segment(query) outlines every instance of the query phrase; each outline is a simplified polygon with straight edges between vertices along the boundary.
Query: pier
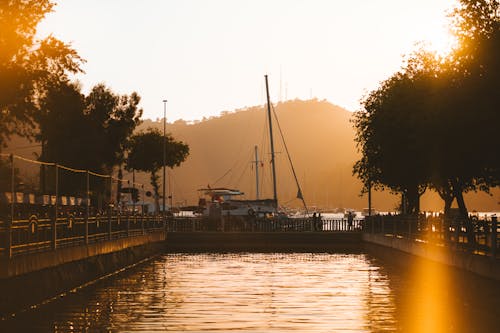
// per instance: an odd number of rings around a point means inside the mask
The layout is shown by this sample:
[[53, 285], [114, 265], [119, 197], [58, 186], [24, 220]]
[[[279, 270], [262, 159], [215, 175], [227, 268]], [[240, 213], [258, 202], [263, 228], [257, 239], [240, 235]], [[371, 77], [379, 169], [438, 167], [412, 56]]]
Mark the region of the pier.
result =
[[2, 296], [0, 303], [0, 313], [5, 315], [51, 298], [151, 257], [163, 251], [166, 238], [165, 223], [161, 216], [112, 215], [110, 211], [108, 215], [81, 216], [73, 214], [61, 215], [56, 220], [49, 218], [40, 218], [36, 215], [11, 221], [3, 221], [0, 230], [0, 292]]
[[393, 216], [376, 216], [350, 223], [347, 219], [325, 219], [321, 220], [288, 218], [271, 220], [261, 219], [224, 218], [215, 220], [204, 218], [181, 218], [150, 215], [115, 214], [110, 211], [107, 215], [58, 217], [57, 221], [46, 219], [27, 219], [15, 220], [11, 223], [4, 223], [1, 229], [0, 291], [4, 296], [0, 305], [0, 312], [5, 315], [72, 289], [162, 253], [177, 252], [294, 252], [369, 253], [379, 257], [414, 256], [474, 273], [495, 280], [500, 280], [500, 270], [496, 220], [482, 222], [480, 229], [476, 227], [471, 239], [464, 225], [457, 222], [447, 228], [443, 221]]

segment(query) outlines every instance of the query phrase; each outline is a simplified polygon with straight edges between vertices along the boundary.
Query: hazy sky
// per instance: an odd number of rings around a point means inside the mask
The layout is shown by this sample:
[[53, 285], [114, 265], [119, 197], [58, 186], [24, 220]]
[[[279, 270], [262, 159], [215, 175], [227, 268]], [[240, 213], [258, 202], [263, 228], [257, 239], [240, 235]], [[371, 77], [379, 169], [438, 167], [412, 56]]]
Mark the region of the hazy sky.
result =
[[448, 39], [446, 11], [456, 4], [454, 0], [239, 0], [66, 0], [57, 2], [55, 9], [40, 26], [39, 33], [44, 36], [50, 33], [73, 46], [87, 62], [84, 66], [85, 74], [77, 76], [86, 91], [96, 83], [103, 82], [119, 93], [138, 92], [142, 97], [145, 118], [163, 117], [163, 99], [168, 99], [166, 119], [170, 122], [180, 118], [190, 120], [217, 115], [221, 112], [264, 103], [264, 73], [269, 75], [272, 100], [318, 97], [353, 111], [359, 107], [359, 98], [402, 66], [402, 55], [409, 53], [418, 41], [429, 41], [441, 49]]

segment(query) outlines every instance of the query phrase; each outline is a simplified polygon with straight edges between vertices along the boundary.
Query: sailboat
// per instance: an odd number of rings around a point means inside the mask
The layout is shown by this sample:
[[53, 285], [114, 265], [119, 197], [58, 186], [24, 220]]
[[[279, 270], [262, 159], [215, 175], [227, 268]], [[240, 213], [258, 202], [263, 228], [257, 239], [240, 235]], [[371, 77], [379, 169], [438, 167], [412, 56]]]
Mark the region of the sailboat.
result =
[[[269, 125], [269, 130], [271, 158], [273, 189], [273, 199], [260, 199], [258, 196], [258, 171], [256, 171], [256, 188], [257, 198], [253, 200], [240, 200], [236, 198], [245, 194], [237, 189], [222, 187], [212, 188], [209, 186], [198, 190], [207, 198], [200, 198], [199, 203], [200, 211], [203, 215], [212, 217], [223, 216], [239, 216], [260, 217], [272, 218], [285, 216], [285, 214], [279, 210], [277, 190], [275, 156], [272, 118], [268, 79], [266, 74], [265, 79], [267, 102], [267, 114]], [[307, 213], [307, 207], [286, 144], [283, 138], [283, 134], [278, 122], [278, 128], [280, 132], [297, 187], [297, 198], [301, 200]], [[257, 148], [255, 146], [255, 162], [258, 162]]]

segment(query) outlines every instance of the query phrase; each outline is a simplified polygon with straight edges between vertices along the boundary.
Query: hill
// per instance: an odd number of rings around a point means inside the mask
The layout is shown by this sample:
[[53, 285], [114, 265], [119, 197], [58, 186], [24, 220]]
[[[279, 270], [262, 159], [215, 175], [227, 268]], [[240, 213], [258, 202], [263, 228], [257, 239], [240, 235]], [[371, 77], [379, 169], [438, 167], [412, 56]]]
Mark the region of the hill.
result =
[[[187, 201], [192, 203], [196, 201], [196, 190], [208, 185], [238, 188], [246, 193], [246, 198], [255, 198], [255, 171], [251, 163], [254, 159], [254, 145], [258, 146], [260, 160], [264, 160], [264, 166], [259, 170], [262, 192], [261, 197], [272, 197], [272, 192], [268, 131], [264, 105], [223, 113], [219, 116], [193, 123], [179, 121], [167, 125], [167, 132], [190, 145], [191, 153], [187, 161], [179, 168], [169, 171], [174, 193], [174, 203]], [[276, 104], [275, 110], [287, 144], [306, 201], [309, 206], [328, 209], [337, 208], [350, 208], [361, 209], [367, 206], [367, 196], [360, 196], [361, 184], [352, 174], [352, 166], [359, 156], [356, 150], [354, 139], [354, 130], [350, 121], [352, 113], [327, 101], [314, 99], [308, 101], [296, 100]], [[297, 191], [282, 142], [280, 138], [276, 122], [273, 119], [278, 180], [278, 197], [280, 202], [292, 206], [299, 207], [302, 203], [295, 198]], [[465, 196], [470, 210], [487, 211], [498, 211], [499, 191], [493, 196], [485, 194], [470, 194]], [[397, 206], [398, 198], [387, 192], [378, 192], [373, 194], [373, 205], [379, 210], [392, 210]], [[422, 199], [422, 210], [441, 210], [443, 206], [441, 199], [434, 193], [426, 193]], [[162, 131], [163, 127], [162, 121], [147, 121], [140, 128], [156, 127]]]
[[[252, 199], [256, 196], [255, 168], [251, 161], [255, 160], [254, 146], [258, 147], [259, 160], [262, 161], [259, 167], [261, 198], [271, 198], [272, 194], [269, 137], [265, 106], [256, 106], [229, 112], [223, 112], [220, 116], [189, 123], [181, 120], [167, 124], [167, 132], [190, 146], [190, 156], [180, 167], [169, 171], [169, 182], [172, 186], [174, 204], [196, 204], [198, 199], [198, 189], [210, 186], [237, 188], [244, 192], [246, 198]], [[367, 206], [367, 196], [360, 196], [361, 184], [352, 174], [352, 166], [359, 156], [356, 150], [354, 139], [354, 130], [350, 121], [352, 113], [327, 101], [314, 99], [309, 101], [295, 100], [276, 104], [275, 110], [300, 183], [308, 206], [327, 209], [340, 208], [362, 209]], [[278, 198], [280, 203], [300, 208], [301, 202], [296, 197], [297, 190], [283, 144], [280, 138], [277, 121], [273, 120], [278, 180]], [[466, 202], [470, 211], [500, 211], [500, 190], [495, 189], [493, 197], [483, 193], [466, 195]], [[373, 204], [376, 209], [383, 211], [394, 210], [399, 199], [387, 192], [376, 192], [373, 196]], [[4, 152], [15, 151], [16, 154], [33, 159], [38, 148], [36, 144], [17, 139]], [[435, 193], [426, 193], [422, 199], [422, 210], [442, 210], [443, 203]], [[163, 132], [163, 123], [160, 119], [155, 121], [147, 119], [141, 124], [139, 131], [154, 126]], [[149, 174], [138, 173], [136, 177], [137, 181], [145, 184], [149, 188]]]

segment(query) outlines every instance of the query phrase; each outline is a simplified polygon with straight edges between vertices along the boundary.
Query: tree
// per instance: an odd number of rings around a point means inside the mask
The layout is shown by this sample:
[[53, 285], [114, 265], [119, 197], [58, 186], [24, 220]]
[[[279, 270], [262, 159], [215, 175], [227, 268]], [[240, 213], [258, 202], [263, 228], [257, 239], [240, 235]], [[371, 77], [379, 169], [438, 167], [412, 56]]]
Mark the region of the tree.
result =
[[54, 4], [49, 0], [13, 0], [0, 2], [0, 140], [0, 150], [13, 133], [30, 137], [34, 131], [33, 117], [39, 98], [45, 95], [47, 84], [54, 81], [67, 80], [67, 74], [81, 72], [80, 66], [84, 60], [71, 47], [51, 36], [41, 40], [35, 40], [36, 27], [48, 12], [52, 11]]
[[139, 95], [134, 92], [130, 96], [124, 95], [120, 96], [115, 94], [108, 88], [101, 84], [95, 86], [87, 97], [81, 93], [79, 85], [68, 82], [57, 82], [52, 85], [41, 102], [37, 120], [40, 130], [38, 138], [42, 143], [43, 150], [42, 159], [46, 161], [56, 161], [71, 167], [92, 170], [97, 172], [110, 173], [114, 166], [118, 165], [122, 162], [126, 144], [133, 131], [140, 122], [142, 111], [138, 106], [140, 99]]
[[441, 151], [439, 167], [434, 170], [437, 176], [433, 180], [433, 186], [445, 201], [445, 212], [455, 197], [462, 216], [467, 217], [468, 215], [463, 193], [470, 191], [483, 191], [489, 193], [490, 188], [500, 185], [500, 158], [496, 152], [500, 149], [500, 141], [494, 137], [500, 118], [498, 107], [500, 100], [498, 89], [500, 82], [500, 33], [499, 0], [461, 0], [459, 5], [451, 14], [453, 21], [452, 29], [458, 41], [458, 46], [443, 63], [443, 70], [447, 73], [445, 83], [441, 85], [439, 106], [440, 114], [439, 120], [444, 131], [439, 139]]
[[396, 193], [401, 193], [404, 200], [402, 204], [405, 213], [419, 213], [419, 199], [427, 187], [428, 177], [426, 165], [428, 152], [426, 136], [422, 136], [428, 128], [426, 123], [428, 116], [420, 111], [427, 108], [429, 99], [425, 97], [430, 94], [428, 78], [424, 73], [405, 71], [397, 73], [382, 83], [378, 89], [370, 93], [362, 102], [364, 110], [355, 114], [354, 121], [356, 129], [356, 140], [358, 148], [362, 153], [362, 158], [354, 165], [354, 171], [365, 185], [365, 190], [370, 185], [377, 189], [388, 189]]
[[[156, 211], [159, 211], [159, 177], [157, 173], [163, 166], [163, 153], [164, 137], [158, 130], [149, 128], [146, 132], [139, 133], [131, 137], [129, 148], [129, 152], [127, 162], [127, 169], [132, 170], [132, 169], [151, 173], [151, 185], [153, 186]], [[166, 155], [165, 166], [172, 168], [181, 164], [186, 159], [189, 154], [189, 146], [181, 141], [176, 141], [170, 134], [165, 137], [166, 143]]]
[[102, 83], [94, 87], [85, 99], [86, 105], [85, 113], [90, 121], [94, 126], [89, 129], [89, 146], [92, 147], [94, 159], [91, 163], [105, 172], [110, 172], [114, 166], [121, 164], [123, 161], [125, 149], [129, 139], [135, 129], [140, 123], [143, 110], [138, 107], [140, 101], [140, 97], [135, 91], [130, 95], [116, 95]]
[[[77, 169], [84, 169], [107, 174], [111, 173], [114, 167], [122, 163], [126, 144], [133, 131], [140, 122], [142, 110], [137, 107], [140, 99], [137, 93], [133, 93], [129, 96], [125, 95], [120, 96], [115, 94], [108, 88], [101, 84], [94, 87], [87, 97], [83, 95], [78, 84], [64, 81], [58, 81], [51, 84], [39, 106], [39, 110], [35, 118], [39, 126], [40, 131], [37, 138], [42, 144], [41, 160], [48, 162], [54, 162]], [[79, 179], [78, 174], [61, 179], [60, 188], [62, 192], [73, 192], [83, 191], [84, 184]], [[41, 189], [45, 191], [46, 175], [42, 167], [41, 174]], [[105, 186], [101, 181], [91, 186], [103, 190]]]
[[[445, 59], [424, 50], [414, 52], [403, 69], [385, 81], [362, 101], [363, 109], [355, 114], [356, 140], [363, 157], [355, 164], [353, 171], [367, 185], [371, 183], [380, 188], [387, 188], [417, 197], [420, 190], [429, 186], [437, 190], [445, 202], [445, 212], [449, 211], [452, 201], [456, 199], [462, 215], [468, 215], [463, 196], [464, 192], [481, 190], [487, 192], [491, 187], [500, 185], [500, 158], [496, 152], [500, 150], [499, 141], [495, 136], [500, 119], [498, 108], [500, 97], [497, 91], [500, 81], [499, 2], [494, 0], [462, 0], [460, 5], [453, 13], [455, 33], [460, 45]], [[409, 199], [410, 211], [418, 212], [418, 205], [414, 207]]]

